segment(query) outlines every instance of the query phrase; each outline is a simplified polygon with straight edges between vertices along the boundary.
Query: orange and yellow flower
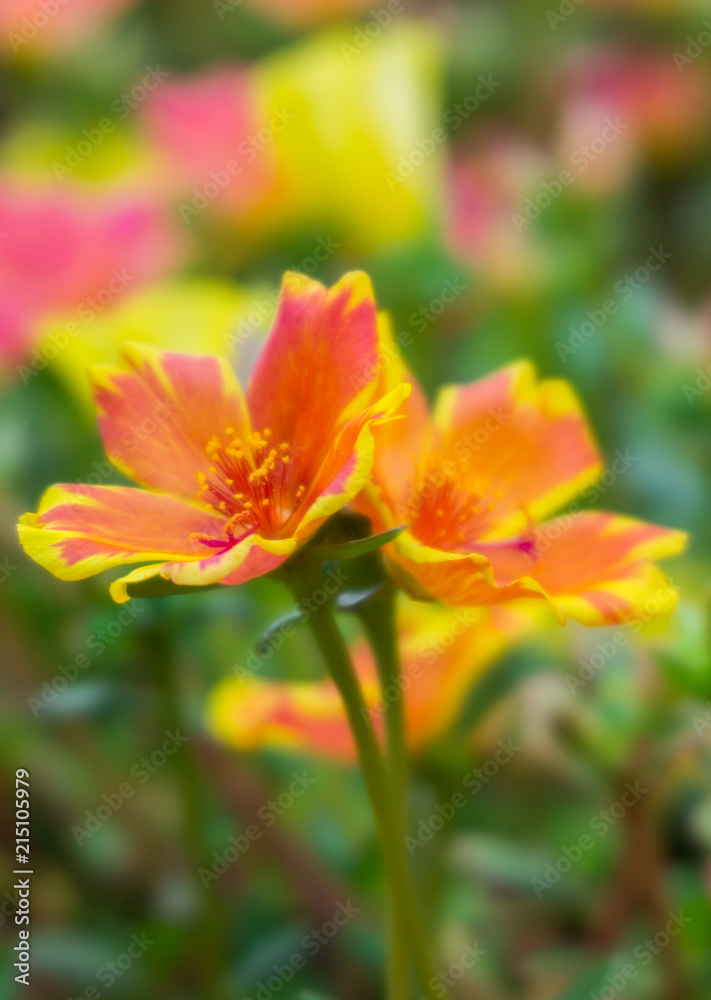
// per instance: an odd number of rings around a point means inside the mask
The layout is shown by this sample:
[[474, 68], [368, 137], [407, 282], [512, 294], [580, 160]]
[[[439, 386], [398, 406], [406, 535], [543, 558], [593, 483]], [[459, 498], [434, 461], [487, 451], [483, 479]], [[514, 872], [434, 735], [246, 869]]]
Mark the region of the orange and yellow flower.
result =
[[332, 290], [293, 272], [285, 277], [274, 327], [261, 353], [244, 397], [233, 371], [223, 358], [162, 352], [144, 345], [127, 345], [122, 352], [123, 367], [95, 366], [93, 375], [100, 425], [108, 457], [122, 471], [145, 488], [62, 484], [49, 489], [36, 512], [22, 516], [19, 527], [20, 541], [29, 555], [61, 579], [80, 580], [121, 564], [148, 563], [111, 584], [111, 594], [118, 603], [129, 599], [128, 586], [160, 575], [180, 585], [238, 584], [275, 569], [312, 536], [319, 526], [360, 492], [373, 466], [373, 426], [389, 417], [408, 395], [409, 385], [395, 386], [385, 399], [377, 397], [378, 379], [373, 377], [363, 385], [363, 372], [375, 371], [378, 352], [376, 312], [370, 280], [362, 273], [347, 274]]
[[[398, 608], [398, 627], [403, 661], [402, 688], [382, 692], [370, 648], [364, 640], [356, 643], [351, 652], [375, 730], [382, 732], [383, 709], [392, 698], [404, 696], [408, 747], [414, 752], [445, 734], [457, 718], [471, 684], [515, 641], [535, 622], [531, 615], [518, 609], [504, 607], [457, 610], [441, 605], [416, 603], [402, 596]], [[289, 682], [263, 679], [246, 670], [241, 675], [224, 680], [213, 690], [208, 709], [209, 724], [218, 737], [243, 752], [268, 747], [289, 748], [343, 762], [355, 762], [356, 752], [339, 693], [333, 681]]]
[[405, 523], [410, 528], [384, 549], [395, 577], [415, 596], [434, 598], [455, 606], [486, 605], [523, 598], [546, 599], [562, 621], [568, 616], [590, 626], [622, 622], [651, 607], [653, 615], [672, 610], [678, 595], [652, 560], [677, 554], [685, 547], [685, 533], [573, 504], [558, 518], [548, 519], [599, 478], [603, 465], [579, 402], [568, 383], [558, 380], [537, 381], [531, 363], [517, 362], [475, 383], [442, 388], [431, 417], [424, 397], [396, 352], [386, 323], [381, 323], [383, 369], [380, 392], [404, 379], [414, 385], [402, 419], [376, 431], [374, 482], [358, 500], [359, 507], [372, 518], [374, 532]]

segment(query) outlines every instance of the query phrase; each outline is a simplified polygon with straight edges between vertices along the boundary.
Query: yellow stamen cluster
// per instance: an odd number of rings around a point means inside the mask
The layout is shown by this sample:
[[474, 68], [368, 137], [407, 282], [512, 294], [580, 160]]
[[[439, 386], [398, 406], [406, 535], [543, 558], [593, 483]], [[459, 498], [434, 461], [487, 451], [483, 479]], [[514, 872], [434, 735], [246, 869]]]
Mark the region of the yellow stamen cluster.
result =
[[[211, 510], [222, 514], [227, 518], [225, 546], [249, 534], [257, 533], [270, 538], [278, 537], [306, 493], [306, 486], [295, 484], [288, 468], [294, 462], [294, 452], [287, 442], [272, 444], [272, 430], [254, 431], [242, 437], [236, 436], [234, 427], [226, 427], [224, 438], [212, 436], [205, 451], [209, 462], [208, 473], [197, 473], [201, 498]], [[210, 545], [217, 541], [196, 536], [197, 540]]]

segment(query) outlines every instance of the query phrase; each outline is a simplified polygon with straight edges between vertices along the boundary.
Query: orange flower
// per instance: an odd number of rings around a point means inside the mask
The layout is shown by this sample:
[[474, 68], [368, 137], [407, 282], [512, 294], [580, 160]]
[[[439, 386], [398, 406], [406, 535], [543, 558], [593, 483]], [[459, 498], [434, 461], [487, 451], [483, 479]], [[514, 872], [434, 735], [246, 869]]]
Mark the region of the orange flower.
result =
[[[473, 681], [517, 638], [534, 622], [530, 615], [508, 608], [454, 610], [440, 605], [416, 603], [402, 597], [398, 609], [398, 625], [403, 661], [402, 687], [406, 717], [408, 746], [415, 751], [441, 737], [454, 722]], [[210, 726], [221, 739], [240, 750], [279, 746], [350, 763], [357, 757], [340, 696], [333, 682], [288, 682], [264, 680], [245, 670], [243, 676], [226, 679], [213, 690], [208, 711]], [[361, 640], [352, 648], [354, 662], [376, 730], [382, 731], [382, 713], [389, 699], [399, 696], [399, 691], [381, 692], [370, 647]]]
[[383, 322], [381, 358], [388, 359], [381, 377], [381, 392], [405, 378], [414, 385], [402, 419], [376, 431], [375, 485], [365, 490], [357, 505], [372, 518], [374, 532], [405, 523], [410, 527], [385, 549], [394, 575], [414, 596], [431, 597], [458, 606], [486, 605], [521, 598], [548, 599], [561, 621], [568, 616], [590, 626], [623, 622], [649, 609], [650, 616], [672, 610], [677, 594], [651, 560], [679, 553], [685, 547], [686, 534], [610, 513], [584, 510], [576, 503], [557, 519], [545, 520], [599, 478], [603, 466], [576, 395], [567, 383], [557, 380], [537, 381], [530, 362], [517, 362], [477, 382], [442, 389], [431, 417], [425, 399], [397, 354], [389, 331]]
[[378, 350], [376, 312], [370, 280], [362, 273], [352, 273], [330, 290], [299, 274], [285, 276], [276, 322], [251, 378], [245, 399], [228, 363], [215, 357], [164, 353], [143, 345], [127, 345], [122, 353], [126, 368], [99, 366], [92, 368], [101, 429], [109, 459], [121, 470], [152, 492], [121, 486], [57, 485], [44, 495], [37, 514], [24, 514], [19, 525], [20, 540], [29, 555], [61, 579], [80, 580], [120, 564], [149, 563], [111, 584], [111, 594], [118, 603], [130, 599], [127, 586], [159, 575], [181, 585], [238, 584], [275, 569], [363, 487], [373, 465], [373, 426], [390, 415], [408, 395], [409, 386], [399, 385], [382, 400], [375, 396], [379, 381], [373, 376], [363, 388], [363, 371], [375, 371]]

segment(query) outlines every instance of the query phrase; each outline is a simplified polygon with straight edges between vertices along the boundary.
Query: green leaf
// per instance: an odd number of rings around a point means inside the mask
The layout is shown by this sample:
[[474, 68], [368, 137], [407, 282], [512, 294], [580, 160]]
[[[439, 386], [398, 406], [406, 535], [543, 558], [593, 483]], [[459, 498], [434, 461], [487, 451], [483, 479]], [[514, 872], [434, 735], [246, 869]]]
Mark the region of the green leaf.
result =
[[303, 610], [297, 610], [289, 613], [273, 622], [260, 637], [256, 645], [256, 652], [260, 656], [269, 651], [272, 647], [272, 639], [286, 628], [295, 625], [301, 625], [305, 623], [305, 614]]
[[333, 545], [315, 546], [308, 547], [303, 551], [309, 556], [319, 560], [342, 561], [357, 558], [376, 550], [389, 543], [407, 529], [405, 524], [365, 538]]
[[387, 582], [378, 582], [377, 584], [350, 589], [339, 594], [334, 601], [337, 610], [349, 613], [357, 613], [374, 597], [380, 593], [387, 586]]

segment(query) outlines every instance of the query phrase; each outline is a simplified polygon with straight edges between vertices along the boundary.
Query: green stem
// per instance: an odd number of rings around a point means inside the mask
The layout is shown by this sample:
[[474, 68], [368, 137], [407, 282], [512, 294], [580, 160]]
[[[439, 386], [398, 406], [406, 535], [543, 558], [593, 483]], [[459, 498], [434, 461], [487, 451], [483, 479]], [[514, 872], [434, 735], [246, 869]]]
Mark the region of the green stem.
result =
[[[346, 645], [329, 607], [325, 606], [311, 615], [308, 622], [314, 638], [341, 696], [357, 749], [361, 767], [372, 806], [390, 885], [390, 902], [397, 907], [397, 922], [402, 939], [406, 939], [411, 959], [426, 995], [434, 1000], [430, 985], [433, 976], [427, 955], [428, 951], [427, 940], [406, 861], [399, 819], [400, 812], [393, 808], [390, 782], [362, 692]], [[317, 582], [310, 588], [307, 575], [297, 577], [295, 571], [290, 580], [293, 592], [300, 603], [306, 597], [305, 607], [312, 592], [318, 588]]]
[[[181, 792], [185, 827], [193, 879], [199, 902], [195, 923], [190, 932], [190, 948], [197, 966], [203, 997], [207, 1000], [223, 1000], [220, 978], [222, 923], [218, 908], [213, 900], [208, 900], [197, 874], [210, 854], [205, 827], [204, 785], [195, 749], [195, 738], [192, 732], [186, 745], [178, 750], [172, 758]], [[158, 676], [162, 705], [163, 723], [168, 731], [184, 725], [183, 699], [173, 650], [166, 631], [156, 627], [150, 630], [147, 644]]]
[[[407, 800], [408, 768], [406, 723], [396, 620], [396, 589], [387, 584], [379, 600], [369, 601], [360, 612], [361, 621], [376, 659], [385, 707], [384, 713], [388, 770], [391, 786], [391, 803], [400, 835], [403, 839], [407, 832]], [[390, 902], [388, 972], [389, 996], [406, 998], [409, 994], [409, 974], [405, 942], [396, 915], [397, 906], [391, 894]]]

